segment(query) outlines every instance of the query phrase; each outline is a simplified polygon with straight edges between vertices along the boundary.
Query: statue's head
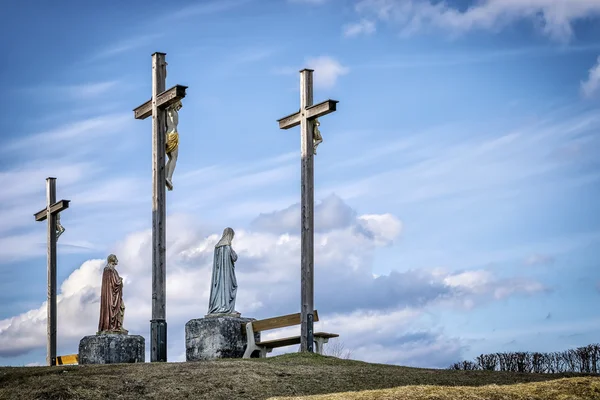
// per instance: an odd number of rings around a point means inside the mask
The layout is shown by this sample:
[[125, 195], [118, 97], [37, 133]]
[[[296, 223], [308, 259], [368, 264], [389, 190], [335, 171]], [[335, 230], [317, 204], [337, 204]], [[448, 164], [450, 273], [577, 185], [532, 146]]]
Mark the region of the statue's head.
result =
[[227, 237], [231, 239], [234, 237], [235, 233], [233, 229], [229, 227], [225, 228], [223, 233], [223, 237]]
[[117, 255], [111, 254], [107, 257], [107, 261], [108, 265], [116, 266], [118, 264], [118, 260], [116, 256]]
[[181, 100], [180, 100], [175, 103], [174, 104], [172, 107], [175, 111], [179, 111], [182, 107], [182, 103]]
[[235, 234], [233, 229], [229, 227], [228, 227], [224, 229], [222, 237], [215, 247], [219, 247], [225, 245], [231, 245], [231, 243], [233, 239]]

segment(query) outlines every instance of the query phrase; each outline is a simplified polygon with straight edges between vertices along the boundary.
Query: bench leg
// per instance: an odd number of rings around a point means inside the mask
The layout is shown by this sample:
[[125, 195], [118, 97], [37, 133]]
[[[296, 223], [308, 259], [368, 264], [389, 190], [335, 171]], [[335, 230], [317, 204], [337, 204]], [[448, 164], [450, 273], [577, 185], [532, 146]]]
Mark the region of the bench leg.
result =
[[243, 358], [251, 358], [252, 353], [256, 350], [260, 350], [260, 348], [252, 344], [248, 343], [247, 347], [243, 356]]
[[251, 321], [246, 324], [246, 326], [247, 347], [243, 356], [243, 358], [251, 358], [252, 353], [257, 350], [261, 349], [255, 344], [253, 328]]
[[266, 358], [267, 353], [270, 352], [269, 349], [265, 348], [266, 347], [261, 347], [260, 350], [260, 357], [262, 358]]
[[317, 355], [318, 354], [322, 355], [323, 347], [323, 346], [326, 342], [327, 344], [329, 339], [328, 338], [316, 337], [314, 339]]

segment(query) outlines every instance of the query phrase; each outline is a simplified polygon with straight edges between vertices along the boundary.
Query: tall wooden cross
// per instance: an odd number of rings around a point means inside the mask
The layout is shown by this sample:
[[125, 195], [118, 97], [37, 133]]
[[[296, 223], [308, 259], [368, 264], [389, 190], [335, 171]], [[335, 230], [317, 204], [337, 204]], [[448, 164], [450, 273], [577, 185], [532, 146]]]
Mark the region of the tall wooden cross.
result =
[[278, 120], [280, 129], [288, 129], [300, 125], [301, 129], [301, 351], [313, 352], [313, 323], [314, 301], [314, 218], [313, 214], [314, 204], [313, 135], [314, 119], [336, 111], [337, 100], [327, 100], [313, 106], [313, 69], [302, 69], [300, 73], [300, 111]]
[[35, 220], [40, 221], [47, 220], [47, 272], [48, 280], [47, 303], [47, 363], [50, 367], [56, 365], [57, 309], [57, 300], [56, 296], [57, 280], [57, 254], [56, 250], [57, 240], [57, 214], [69, 207], [69, 200], [64, 200], [56, 201], [56, 178], [50, 177], [46, 181], [47, 203], [46, 208], [34, 214]]
[[166, 138], [166, 108], [185, 97], [187, 87], [178, 85], [166, 90], [166, 70], [165, 53], [156, 52], [152, 56], [152, 99], [133, 110], [135, 119], [143, 120], [152, 115], [152, 167], [153, 171], [152, 232], [152, 300], [151, 341], [151, 362], [162, 361], [167, 362], [166, 288], [166, 176], [165, 172]]

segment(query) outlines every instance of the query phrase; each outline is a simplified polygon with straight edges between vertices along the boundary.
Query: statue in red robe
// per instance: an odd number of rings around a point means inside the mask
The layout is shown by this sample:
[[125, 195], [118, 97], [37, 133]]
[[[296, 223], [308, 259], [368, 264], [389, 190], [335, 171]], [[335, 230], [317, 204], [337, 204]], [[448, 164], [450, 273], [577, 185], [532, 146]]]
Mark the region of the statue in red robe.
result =
[[98, 330], [98, 334], [108, 333], [117, 334], [128, 334], [127, 330], [123, 329], [123, 324], [125, 307], [122, 296], [123, 286], [123, 280], [119, 275], [115, 267], [119, 263], [117, 258], [113, 253], [107, 257], [107, 264], [104, 269], [102, 278], [100, 308], [100, 314]]

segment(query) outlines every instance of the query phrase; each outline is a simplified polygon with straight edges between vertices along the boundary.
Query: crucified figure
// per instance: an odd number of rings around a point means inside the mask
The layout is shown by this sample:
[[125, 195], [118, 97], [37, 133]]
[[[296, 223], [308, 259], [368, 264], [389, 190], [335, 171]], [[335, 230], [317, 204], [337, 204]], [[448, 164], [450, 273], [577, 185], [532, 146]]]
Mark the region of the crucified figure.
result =
[[317, 128], [320, 126], [320, 122], [316, 118], [313, 123], [313, 137], [314, 155], [318, 154], [317, 153], [316, 150], [318, 145], [323, 142], [323, 138], [322, 137], [319, 129]]
[[60, 214], [59, 212], [56, 216], [56, 235], [57, 235], [56, 239], [58, 240], [58, 239], [62, 234], [65, 230], [65, 228], [61, 225], [60, 220]]
[[168, 190], [173, 190], [172, 177], [177, 162], [179, 142], [179, 135], [177, 130], [178, 120], [178, 112], [182, 107], [181, 101], [178, 101], [167, 109], [167, 116], [166, 120], [167, 124], [166, 137], [166, 153], [168, 157], [168, 160], [166, 164], [166, 185]]

